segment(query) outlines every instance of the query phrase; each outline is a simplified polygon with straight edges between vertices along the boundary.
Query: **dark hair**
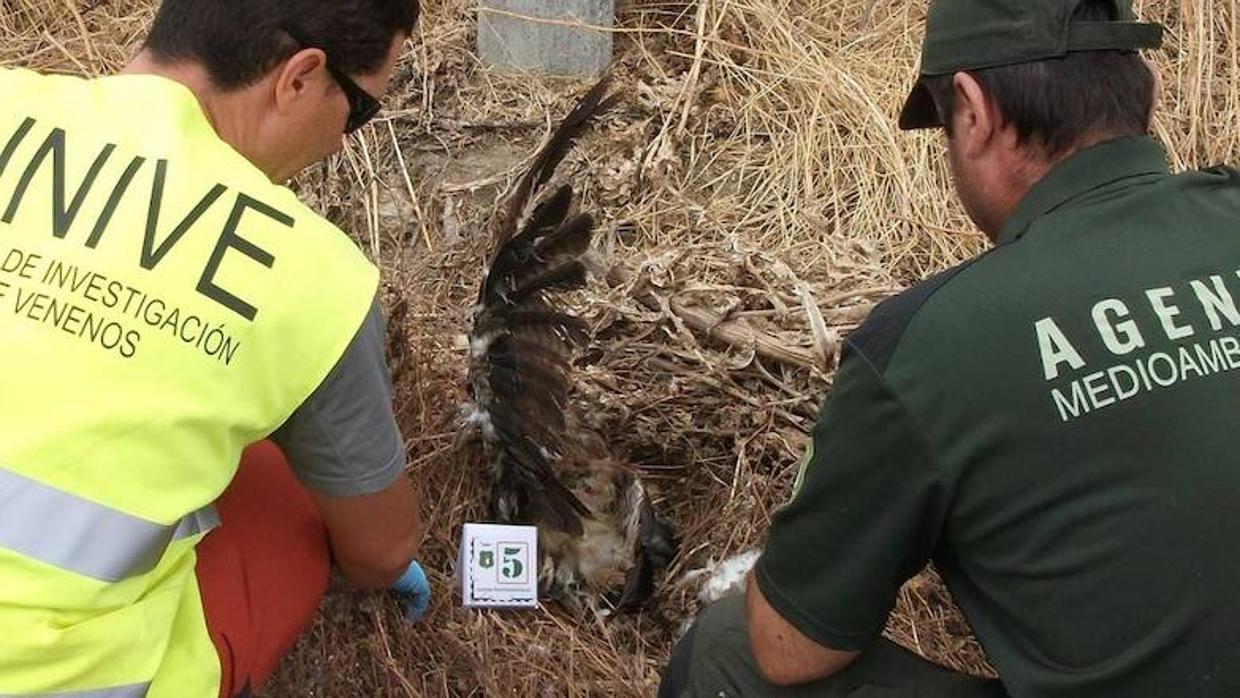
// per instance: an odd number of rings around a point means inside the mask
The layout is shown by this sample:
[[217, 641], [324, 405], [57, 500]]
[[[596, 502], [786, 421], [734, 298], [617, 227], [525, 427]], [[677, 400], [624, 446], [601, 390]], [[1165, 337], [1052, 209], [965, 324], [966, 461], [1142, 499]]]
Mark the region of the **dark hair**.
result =
[[[1051, 159], [1078, 147], [1086, 138], [1106, 135], [1125, 136], [1143, 135], [1147, 132], [1154, 98], [1154, 77], [1136, 51], [1088, 51], [1071, 53], [1063, 57], [980, 70], [965, 71], [976, 79], [985, 93], [997, 106], [1002, 118], [1015, 129], [1020, 145], [1033, 145]], [[955, 95], [952, 75], [923, 77], [942, 120], [949, 128], [954, 110]], [[1084, 0], [1072, 18], [1077, 21], [1117, 20], [1114, 2], [1110, 0]]]
[[395, 36], [400, 32], [411, 33], [419, 13], [418, 0], [163, 0], [144, 45], [157, 59], [165, 61], [189, 60], [203, 65], [216, 86], [227, 91], [251, 84], [303, 47], [283, 30], [288, 26], [312, 45], [325, 51], [335, 65], [350, 75], [370, 75], [382, 67]]

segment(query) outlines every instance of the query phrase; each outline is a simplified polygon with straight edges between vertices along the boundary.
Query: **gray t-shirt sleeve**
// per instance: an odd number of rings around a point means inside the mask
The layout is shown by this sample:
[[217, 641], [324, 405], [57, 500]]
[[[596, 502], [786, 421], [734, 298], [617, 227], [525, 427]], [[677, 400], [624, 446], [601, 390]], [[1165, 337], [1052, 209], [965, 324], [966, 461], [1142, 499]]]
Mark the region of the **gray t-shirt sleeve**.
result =
[[406, 462], [404, 441], [393, 415], [391, 378], [384, 354], [385, 320], [377, 299], [355, 337], [334, 368], [315, 391], [270, 438], [282, 448], [299, 480], [310, 489], [329, 496], [348, 497], [371, 494], [384, 490], [403, 475]]

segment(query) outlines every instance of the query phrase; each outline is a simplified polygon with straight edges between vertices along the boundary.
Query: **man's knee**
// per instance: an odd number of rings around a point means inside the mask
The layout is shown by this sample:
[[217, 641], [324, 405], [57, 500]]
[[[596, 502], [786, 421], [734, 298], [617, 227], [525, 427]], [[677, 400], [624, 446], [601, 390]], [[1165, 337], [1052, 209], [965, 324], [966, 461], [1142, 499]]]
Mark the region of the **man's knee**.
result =
[[302, 489], [281, 452], [272, 444], [263, 442], [246, 450], [235, 480], [217, 503], [222, 524], [199, 544], [197, 574], [207, 626], [219, 652], [224, 673], [222, 687], [224, 695], [239, 695], [247, 683], [256, 687], [273, 672], [279, 660], [311, 621], [327, 586], [330, 567], [330, 553], [324, 525], [308, 494]]
[[697, 626], [690, 627], [674, 648], [667, 666], [664, 671], [657, 698], [679, 698], [686, 693], [689, 683], [689, 675]]
[[851, 665], [837, 674], [809, 684], [786, 688], [773, 687], [763, 678], [750, 648], [743, 595], [724, 599], [706, 609], [675, 650], [663, 677], [659, 698], [780, 696], [790, 698], [834, 698], [864, 696], [947, 698], [1002, 698], [1007, 695], [998, 681], [980, 679], [950, 671], [934, 664], [886, 640], [879, 639]]
[[743, 595], [723, 599], [704, 610], [674, 651], [663, 676], [659, 698], [679, 698], [696, 695], [750, 695], [764, 684], [749, 647]]

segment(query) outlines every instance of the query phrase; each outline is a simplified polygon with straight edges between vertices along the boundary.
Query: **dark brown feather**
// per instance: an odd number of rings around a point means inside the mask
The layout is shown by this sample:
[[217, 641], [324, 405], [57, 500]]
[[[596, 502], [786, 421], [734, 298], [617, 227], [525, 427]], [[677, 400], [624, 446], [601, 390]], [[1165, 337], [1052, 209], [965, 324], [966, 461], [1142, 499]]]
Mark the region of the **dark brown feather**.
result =
[[[536, 477], [527, 467], [501, 462], [494, 486], [496, 505], [502, 517], [509, 521], [549, 527], [572, 536], [580, 536], [583, 532], [582, 517], [590, 515], [588, 511], [572, 493], [556, 480]], [[508, 516], [503, 516], [505, 511], [512, 513]]]
[[512, 288], [508, 296], [511, 303], [518, 304], [536, 293], [573, 290], [584, 287], [588, 279], [588, 270], [580, 260], [573, 260], [541, 271], [520, 282], [518, 286]]
[[544, 332], [549, 329], [553, 331], [554, 335], [573, 345], [584, 345], [589, 339], [588, 326], [581, 319], [566, 313], [535, 308], [529, 309], [523, 307], [500, 314], [492, 314], [480, 320], [475, 330], [477, 334], [484, 335], [508, 329], [519, 331], [527, 329]]
[[522, 233], [500, 247], [493, 259], [480, 295], [480, 302], [494, 298], [495, 288], [502, 283], [508, 283], [513, 276], [528, 272], [528, 266], [538, 259], [535, 245], [538, 240], [553, 233], [561, 227], [572, 205], [572, 188], [564, 185], [551, 197], [536, 207]]
[[550, 260], [566, 256], [576, 257], [584, 254], [589, 248], [592, 239], [594, 228], [594, 219], [587, 214], [581, 214], [574, 217], [562, 225], [553, 232], [538, 240], [535, 246], [535, 254], [540, 259]]

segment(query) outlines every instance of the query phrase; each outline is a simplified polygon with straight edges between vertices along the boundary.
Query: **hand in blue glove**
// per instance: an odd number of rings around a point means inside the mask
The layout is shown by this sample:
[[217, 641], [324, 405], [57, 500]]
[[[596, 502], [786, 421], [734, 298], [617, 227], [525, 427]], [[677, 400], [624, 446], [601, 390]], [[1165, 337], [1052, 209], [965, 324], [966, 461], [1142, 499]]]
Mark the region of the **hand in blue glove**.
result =
[[431, 596], [431, 588], [427, 577], [417, 560], [411, 562], [407, 570], [392, 588], [399, 596], [405, 611], [406, 619], [416, 623], [422, 619], [429, 607]]

